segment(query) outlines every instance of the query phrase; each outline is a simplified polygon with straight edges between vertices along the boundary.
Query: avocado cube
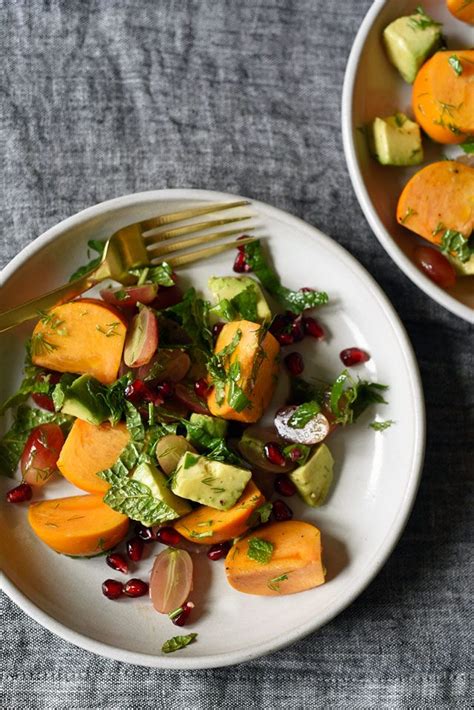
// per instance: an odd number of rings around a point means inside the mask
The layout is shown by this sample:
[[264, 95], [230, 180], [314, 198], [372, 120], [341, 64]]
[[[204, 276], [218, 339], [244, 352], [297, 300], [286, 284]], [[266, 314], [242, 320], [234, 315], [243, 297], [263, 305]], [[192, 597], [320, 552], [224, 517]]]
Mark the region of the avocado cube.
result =
[[187, 514], [191, 511], [191, 507], [188, 502], [174, 494], [168, 487], [168, 480], [164, 474], [156, 467], [147, 463], [141, 463], [135, 470], [131, 477], [134, 480], [146, 485], [150, 490], [155, 500], [162, 503], [159, 520], [151, 520], [144, 523], [147, 526], [172, 520]]
[[[237, 311], [237, 316], [245, 319], [261, 323], [266, 323], [270, 322], [272, 318], [272, 314], [261, 288], [252, 278], [244, 276], [242, 277], [211, 277], [208, 281], [208, 286], [217, 302], [226, 301], [230, 301]], [[247, 313], [241, 313], [238, 309], [239, 302], [237, 297], [248, 289], [255, 295], [256, 309], [256, 317], [250, 318]]]
[[226, 420], [216, 417], [196, 413], [192, 413], [190, 419], [190, 423], [202, 431], [202, 438], [193, 433], [192, 428], [187, 433], [187, 440], [192, 444], [196, 446], [202, 445], [206, 446], [205, 439], [221, 439], [225, 437], [228, 429], [228, 423]]
[[102, 384], [89, 375], [85, 374], [74, 380], [70, 386], [64, 389], [64, 397], [61, 409], [63, 413], [73, 416], [86, 421], [94, 425], [98, 425], [107, 420], [110, 416], [110, 412], [102, 396], [104, 388]]
[[442, 44], [441, 26], [425, 15], [417, 13], [410, 16], [401, 17], [389, 24], [383, 32], [383, 38], [388, 56], [392, 64], [397, 68], [404, 80], [410, 84], [414, 82], [417, 73], [422, 65]]
[[289, 474], [290, 478], [295, 485], [300, 496], [309, 506], [318, 507], [324, 503], [330, 488], [333, 478], [333, 457], [328, 447], [324, 443], [319, 445], [315, 452], [307, 462]]
[[423, 152], [420, 129], [418, 125], [402, 113], [397, 113], [393, 116], [381, 118], [377, 117], [370, 126], [369, 137], [371, 150], [378, 161], [383, 165], [402, 166], [419, 165], [423, 160]]
[[173, 477], [171, 488], [176, 495], [219, 510], [229, 510], [238, 500], [251, 477], [250, 471], [188, 452], [186, 452], [182, 458]]
[[474, 275], [474, 255], [471, 255], [468, 261], [462, 262], [458, 257], [451, 254], [445, 254], [454, 267], [457, 273], [461, 276], [470, 276]]

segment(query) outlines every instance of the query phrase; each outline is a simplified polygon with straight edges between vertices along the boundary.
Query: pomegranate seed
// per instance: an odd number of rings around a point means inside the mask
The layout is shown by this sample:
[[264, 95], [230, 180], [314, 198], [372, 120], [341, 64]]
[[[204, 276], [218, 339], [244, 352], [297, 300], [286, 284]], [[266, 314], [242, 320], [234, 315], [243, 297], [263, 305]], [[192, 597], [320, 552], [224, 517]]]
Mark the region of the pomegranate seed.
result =
[[305, 293], [314, 292], [315, 290], [314, 288], [308, 287], [303, 287], [298, 291]]
[[219, 322], [214, 325], [212, 329], [212, 333], [214, 340], [218, 340], [217, 339], [224, 326], [224, 324]]
[[172, 623], [178, 626], [184, 626], [194, 606], [193, 602], [187, 602], [181, 607], [182, 611], [179, 615], [172, 618]]
[[285, 466], [286, 462], [285, 458], [278, 444], [274, 442], [270, 442], [264, 445], [264, 453], [267, 459], [273, 464], [279, 466]]
[[343, 350], [340, 354], [340, 358], [344, 365], [349, 367], [366, 362], [370, 359], [370, 355], [365, 351], [359, 348], [355, 347], [351, 347]]
[[6, 501], [10, 503], [16, 503], [14, 504], [25, 502], [32, 498], [32, 487], [27, 483], [23, 483], [8, 491], [6, 495]]
[[284, 362], [287, 368], [291, 375], [296, 376], [294, 377], [301, 375], [304, 369], [304, 362], [302, 357], [300, 353], [296, 352], [291, 352], [284, 358]]
[[[251, 235], [244, 234], [237, 238], [237, 242], [238, 241], [249, 238], [250, 236]], [[237, 249], [240, 251], [244, 251], [245, 249], [245, 245], [237, 247]]]
[[201, 378], [194, 383], [194, 388], [196, 395], [202, 399], [206, 399], [212, 389], [209, 384], [205, 378]]
[[294, 336], [289, 333], [281, 333], [276, 336], [275, 336], [281, 346], [291, 345], [294, 344]]
[[208, 558], [213, 561], [219, 560], [226, 556], [231, 546], [229, 542], [222, 542], [211, 546], [207, 553]]
[[156, 385], [156, 390], [159, 396], [164, 400], [169, 398], [173, 396], [174, 392], [174, 387], [172, 383], [165, 381]]
[[148, 593], [149, 584], [137, 578], [133, 578], [128, 580], [124, 586], [123, 591], [124, 594], [130, 597], [138, 597], [143, 596]]
[[134, 537], [127, 542], [127, 552], [128, 556], [132, 561], [136, 562], [140, 561], [143, 555], [144, 547], [144, 541], [138, 537]]
[[303, 455], [300, 449], [296, 446], [290, 450], [287, 455], [292, 462], [296, 462], [301, 459], [302, 455]]
[[33, 393], [32, 396], [33, 401], [41, 408], [47, 410], [51, 412], [55, 411], [54, 403], [51, 397], [44, 393]]
[[304, 339], [304, 330], [301, 315], [294, 318], [291, 328], [291, 334], [293, 337], [293, 342], [298, 342]]
[[240, 249], [234, 261], [233, 270], [238, 273], [247, 273], [252, 270], [250, 266], [247, 262], [245, 256], [244, 247], [241, 252]]
[[276, 492], [286, 497], [292, 497], [296, 492], [296, 487], [292, 481], [288, 477], [284, 475], [280, 475], [276, 477], [274, 483], [274, 487]]
[[118, 599], [123, 593], [124, 589], [123, 584], [119, 581], [111, 579], [106, 579], [102, 584], [102, 592], [107, 598], [112, 599]]
[[126, 398], [133, 403], [137, 403], [144, 399], [149, 397], [151, 393], [149, 389], [145, 383], [141, 380], [137, 379], [127, 386], [124, 393]]
[[279, 522], [283, 522], [292, 519], [293, 513], [290, 507], [282, 500], [279, 499], [273, 502], [272, 515], [275, 521]]
[[111, 553], [106, 558], [106, 563], [113, 569], [122, 573], [127, 574], [128, 572], [128, 565], [126, 560], [122, 554], [116, 553]]
[[177, 546], [181, 541], [181, 537], [180, 533], [170, 526], [166, 526], [159, 529], [157, 533], [156, 538], [160, 543], [170, 546]]
[[303, 327], [305, 334], [316, 339], [321, 340], [325, 338], [325, 332], [323, 328], [319, 322], [315, 318], [311, 317], [304, 317], [303, 320]]
[[420, 269], [433, 281], [443, 288], [449, 288], [455, 285], [456, 281], [456, 273], [450, 262], [438, 251], [429, 247], [417, 247], [414, 252], [415, 261]]
[[156, 541], [157, 537], [151, 528], [140, 524], [137, 527], [137, 534], [140, 540], [141, 540], [145, 543], [150, 543]]

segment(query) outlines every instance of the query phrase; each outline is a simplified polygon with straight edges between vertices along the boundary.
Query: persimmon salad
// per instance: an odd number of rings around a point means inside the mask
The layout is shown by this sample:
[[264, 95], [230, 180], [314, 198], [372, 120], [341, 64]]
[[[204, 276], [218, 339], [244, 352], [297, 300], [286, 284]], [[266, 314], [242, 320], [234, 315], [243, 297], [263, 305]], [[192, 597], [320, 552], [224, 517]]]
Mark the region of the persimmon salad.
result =
[[[22, 482], [6, 494], [9, 504], [31, 501], [27, 515], [31, 530], [55, 552], [74, 557], [104, 555], [115, 576], [104, 581], [101, 592], [110, 599], [150, 595], [154, 608], [180, 626], [192, 621], [193, 556], [204, 551], [212, 562], [225, 557], [225, 573], [230, 586], [240, 592], [271, 597], [301, 592], [325, 583], [321, 533], [312, 523], [294, 519], [288, 498], [297, 495], [311, 508], [324, 505], [333, 481], [333, 458], [327, 441], [334, 430], [351, 426], [368, 406], [384, 402], [386, 386], [357, 378], [348, 371], [371, 357], [354, 343], [339, 354], [345, 367], [331, 383], [307, 377], [302, 356], [293, 346], [307, 337], [317, 345], [326, 332], [312, 312], [328, 303], [328, 294], [305, 287], [295, 292], [283, 286], [268, 261], [260, 240], [238, 248], [233, 276], [209, 278], [210, 301], [191, 288], [184, 292], [167, 263], [135, 270], [136, 285], [103, 287], [98, 298], [78, 298], [41, 313], [28, 343], [24, 378], [18, 391], [5, 402], [0, 413], [13, 417], [13, 424], [0, 442], [0, 468], [9, 477], [21, 470]], [[35, 492], [59, 475], [71, 484], [71, 496], [34, 502]], [[161, 543], [149, 579], [132, 576], [147, 543]], [[289, 402], [275, 411], [270, 402], [280, 377], [290, 378]], [[164, 652], [174, 651], [195, 639], [194, 633], [168, 641]], [[381, 431], [392, 422], [376, 421], [370, 425]], [[104, 244], [94, 242], [90, 245], [100, 251]]]
[[[424, 160], [423, 140], [448, 147], [460, 146], [462, 151], [425, 166], [408, 180], [399, 198], [396, 211], [397, 222], [435, 246], [414, 246], [414, 259], [421, 270], [443, 288], [453, 287], [458, 277], [474, 276], [474, 122], [474, 49], [448, 49], [439, 23], [418, 6], [411, 15], [400, 17], [389, 24], [383, 31], [383, 42], [389, 59], [406, 82], [413, 85], [412, 98], [412, 118], [400, 111], [390, 116], [376, 117], [367, 128], [370, 148], [374, 156], [382, 165], [407, 167], [421, 165]], [[447, 0], [448, 9], [460, 21], [474, 25], [474, 0]]]

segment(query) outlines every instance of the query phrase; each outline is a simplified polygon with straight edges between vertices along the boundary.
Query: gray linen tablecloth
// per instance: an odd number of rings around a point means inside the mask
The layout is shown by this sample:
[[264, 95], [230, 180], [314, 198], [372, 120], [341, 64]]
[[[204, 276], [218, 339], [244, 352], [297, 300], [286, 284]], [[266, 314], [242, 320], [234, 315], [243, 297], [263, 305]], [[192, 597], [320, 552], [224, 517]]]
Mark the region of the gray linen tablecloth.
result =
[[470, 327], [428, 299], [396, 267], [373, 236], [359, 208], [347, 176], [340, 135], [340, 96], [349, 47], [371, 0], [326, 1], [320, 0], [161, 1], [157, 0], [1, 0], [0, 9], [2, 203], [0, 247], [0, 266], [4, 266], [22, 247], [51, 225], [87, 206], [115, 196], [153, 188], [196, 187], [234, 192], [267, 201], [321, 228], [355, 255], [372, 273], [393, 302], [409, 333], [419, 360], [427, 401], [428, 431], [426, 464], [415, 508], [400, 543], [377, 578], [352, 606], [321, 630], [289, 648], [242, 666], [205, 671], [169, 672], [125, 665], [92, 655], [50, 634], [3, 596], [2, 708], [186, 709], [243, 708], [472, 708], [469, 687], [470, 566], [473, 540], [469, 526], [468, 467], [472, 471], [473, 342]]

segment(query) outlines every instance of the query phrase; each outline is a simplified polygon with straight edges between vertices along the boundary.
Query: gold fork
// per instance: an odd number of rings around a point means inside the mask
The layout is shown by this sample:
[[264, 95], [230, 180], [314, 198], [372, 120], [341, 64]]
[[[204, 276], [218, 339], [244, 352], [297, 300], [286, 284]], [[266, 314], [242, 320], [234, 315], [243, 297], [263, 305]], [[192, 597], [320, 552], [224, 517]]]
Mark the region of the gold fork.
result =
[[[120, 229], [111, 236], [106, 243], [100, 264], [79, 278], [46, 294], [0, 314], [0, 332], [5, 331], [30, 319], [38, 317], [39, 313], [79, 295], [105, 279], [112, 279], [126, 285], [135, 283], [137, 279], [130, 275], [129, 270], [138, 267], [158, 264], [165, 261], [174, 269], [181, 267], [243, 245], [253, 242], [256, 238], [246, 238], [184, 253], [179, 253], [192, 247], [219, 240], [242, 233], [243, 228], [234, 228], [229, 230], [215, 231], [188, 239], [182, 237], [216, 227], [251, 219], [254, 215], [248, 214], [205, 221], [172, 228], [161, 231], [163, 226], [181, 222], [200, 216], [249, 205], [249, 201], [237, 201], [229, 203], [215, 203], [163, 215], [132, 224]], [[254, 226], [246, 227], [245, 232], [253, 230]], [[160, 242], [175, 240], [160, 246]], [[177, 253], [169, 258], [166, 255]]]

